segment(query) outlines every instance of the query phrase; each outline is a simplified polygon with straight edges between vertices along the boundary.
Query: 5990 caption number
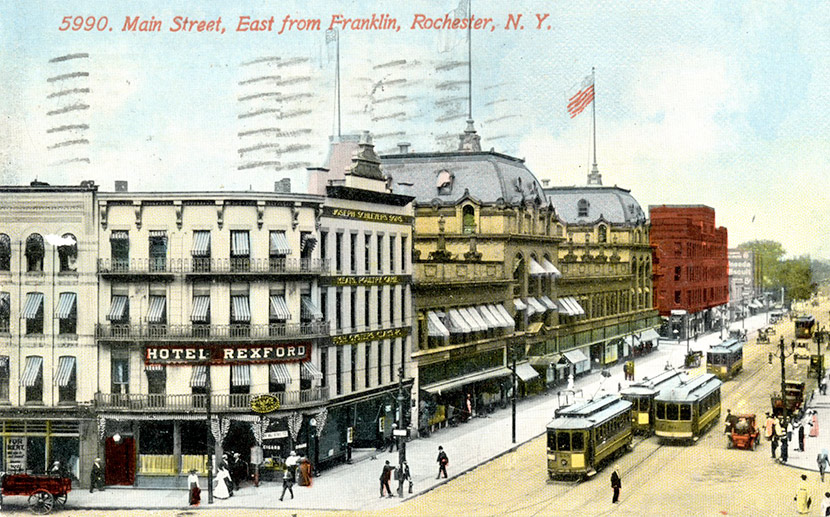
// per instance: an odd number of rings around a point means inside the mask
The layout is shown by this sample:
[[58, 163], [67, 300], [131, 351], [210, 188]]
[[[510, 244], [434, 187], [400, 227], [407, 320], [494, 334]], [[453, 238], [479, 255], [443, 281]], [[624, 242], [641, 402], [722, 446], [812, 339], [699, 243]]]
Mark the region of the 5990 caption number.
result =
[[59, 27], [60, 32], [69, 30], [74, 31], [103, 31], [107, 29], [108, 23], [108, 18], [105, 16], [98, 17], [92, 16], [85, 17], [81, 16], [65, 16], [62, 21]]

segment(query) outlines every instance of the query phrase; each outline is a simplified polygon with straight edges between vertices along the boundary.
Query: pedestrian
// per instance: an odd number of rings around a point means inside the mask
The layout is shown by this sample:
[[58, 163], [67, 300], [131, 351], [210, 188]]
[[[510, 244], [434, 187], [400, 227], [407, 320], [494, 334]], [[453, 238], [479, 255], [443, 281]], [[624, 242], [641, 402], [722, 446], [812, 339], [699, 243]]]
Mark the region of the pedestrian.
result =
[[771, 446], [771, 456], [774, 460], [776, 457], [776, 451], [778, 447], [778, 444], [779, 440], [777, 434], [773, 434], [770, 442]]
[[397, 423], [393, 423], [391, 427], [392, 429], [392, 436], [390, 436], [389, 447], [388, 452], [393, 452], [393, 448], [397, 451], [399, 447], [397, 442], [398, 442], [397, 438], [394, 434], [394, 431], [397, 430]]
[[438, 449], [439, 452], [437, 458], [437, 462], [439, 466], [438, 477], [437, 475], [436, 479], [440, 478], [442, 473], [444, 478], [447, 478], [447, 472], [446, 468], [449, 462], [447, 454], [444, 451], [442, 446], [439, 446]]
[[805, 434], [804, 423], [802, 420], [798, 426], [798, 440], [799, 446], [798, 450], [801, 452], [804, 452], [805, 442]]
[[828, 458], [828, 453], [827, 449], [822, 449], [820, 453], [817, 455], [817, 459], [818, 469], [820, 473], [821, 478], [821, 482], [824, 482], [824, 475], [827, 468], [830, 464], [830, 458]]
[[780, 458], [782, 463], [787, 463], [788, 459], [788, 445], [789, 441], [786, 435], [784, 435], [781, 440], [781, 449]]
[[293, 466], [290, 467], [286, 464], [286, 468], [283, 474], [283, 487], [281, 496], [279, 501], [283, 501], [284, 496], [287, 490], [291, 495], [292, 501], [294, 497], [293, 490], [293, 486], [295, 482], [295, 470]]
[[727, 409], [727, 414], [725, 418], [725, 434], [731, 434], [732, 431], [737, 421], [737, 417], [731, 414], [731, 409]]
[[398, 472], [399, 486], [398, 491], [402, 493], [403, 489], [402, 486], [404, 482], [408, 482], [408, 493], [413, 494], [413, 483], [410, 470], [408, 463], [404, 460], [402, 463], [402, 469]]
[[797, 420], [794, 418], [790, 419], [790, 420], [787, 425], [787, 440], [792, 442], [792, 438], [794, 427], [797, 423]]
[[616, 469], [615, 469], [611, 476], [611, 485], [613, 492], [612, 503], [619, 503], [619, 496], [621, 488], [621, 479]]
[[54, 461], [51, 468], [50, 467], [49, 475], [52, 477], [62, 477], [62, 471], [60, 461], [55, 460], [57, 461]]
[[386, 459], [382, 472], [380, 476], [380, 497], [383, 498], [384, 496], [384, 488], [387, 494], [391, 499], [392, 495], [391, 490], [389, 485], [389, 481], [391, 477], [391, 472], [396, 469], [390, 465], [390, 461]]
[[811, 505], [811, 499], [807, 482], [807, 474], [801, 474], [801, 482], [798, 488], [794, 499], [797, 505], [797, 510], [799, 514], [807, 514]]
[[216, 473], [215, 480], [216, 487], [215, 485], [213, 492], [213, 497], [220, 499], [227, 499], [233, 495], [233, 482], [227, 468], [222, 465], [220, 465]]
[[286, 467], [295, 470], [296, 467], [300, 458], [294, 450], [291, 450], [289, 455], [286, 459], [285, 463]]
[[100, 491], [104, 491], [104, 471], [101, 465], [101, 458], [95, 458], [91, 471], [90, 478], [91, 478], [90, 489], [90, 493], [93, 493], [94, 488]]
[[830, 516], [830, 492], [825, 492], [825, 496], [822, 502], [820, 516]]
[[772, 364], [773, 358], [773, 353], [771, 352], [769, 352], [768, 359], [769, 364]]
[[307, 457], [303, 456], [299, 461], [299, 485], [304, 487], [311, 486], [312, 482], [312, 465], [309, 461]]
[[817, 415], [817, 411], [812, 409], [811, 414], [810, 430], [809, 435], [811, 437], [819, 437], [819, 425]]
[[765, 430], [765, 436], [768, 441], [772, 440], [774, 421], [772, 417], [769, 412], [766, 413]]
[[198, 506], [200, 503], [200, 496], [201, 490], [196, 468], [189, 471], [189, 475], [187, 481], [189, 489], [189, 504], [192, 506]]

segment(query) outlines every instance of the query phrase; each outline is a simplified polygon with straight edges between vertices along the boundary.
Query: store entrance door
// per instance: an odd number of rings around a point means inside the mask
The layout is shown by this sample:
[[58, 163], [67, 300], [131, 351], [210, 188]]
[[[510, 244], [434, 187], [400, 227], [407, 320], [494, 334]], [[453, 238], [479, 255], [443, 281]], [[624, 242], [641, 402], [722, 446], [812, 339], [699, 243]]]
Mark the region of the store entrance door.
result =
[[105, 445], [105, 481], [106, 485], [133, 485], [135, 480], [135, 442], [133, 437], [126, 436], [122, 436], [118, 443], [111, 437], [107, 438]]

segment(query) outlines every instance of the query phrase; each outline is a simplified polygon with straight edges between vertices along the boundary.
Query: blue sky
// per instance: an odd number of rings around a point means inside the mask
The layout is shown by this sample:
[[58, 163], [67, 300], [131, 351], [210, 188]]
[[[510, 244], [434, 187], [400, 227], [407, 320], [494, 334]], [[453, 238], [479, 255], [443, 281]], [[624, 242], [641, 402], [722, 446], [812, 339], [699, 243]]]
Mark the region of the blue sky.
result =
[[[170, 2], [75, 2], [68, 9], [63, 2], [0, 2], [0, 182], [21, 183], [37, 178], [57, 184], [93, 179], [108, 191], [116, 179], [130, 179], [132, 190], [271, 189], [274, 181], [286, 176], [302, 187], [304, 164], [321, 164], [333, 126], [333, 51], [326, 47], [324, 32], [234, 33], [238, 16], [275, 17], [275, 30], [284, 16], [321, 19], [324, 29], [333, 12], [354, 17], [388, 13], [403, 27], [397, 32], [340, 32], [343, 131], [372, 130], [379, 150], [392, 150], [398, 141], [409, 141], [417, 151], [446, 150], [465, 123], [465, 41], [446, 52], [446, 34], [408, 29], [415, 12], [437, 17], [458, 7], [458, 1], [415, 1], [402, 5], [398, 2], [240, 2], [236, 4]], [[590, 111], [571, 121], [564, 109], [567, 92], [596, 66], [598, 163], [605, 183], [630, 189], [641, 204], [700, 203], [715, 207], [718, 224], [728, 227], [731, 246], [756, 237], [780, 240], [791, 254], [830, 258], [830, 235], [816, 224], [826, 218], [830, 185], [827, 162], [830, 67], [830, 11], [825, 2], [563, 2], [521, 1], [502, 3], [473, 0], [473, 15], [494, 18], [497, 30], [473, 33], [473, 114], [483, 147], [525, 158], [536, 175], [555, 184], [583, 184], [590, 164]], [[226, 34], [166, 32], [176, 15], [210, 19], [222, 16]], [[58, 31], [63, 16], [108, 16], [106, 31]], [[162, 33], [125, 33], [120, 30], [127, 15], [163, 20]], [[508, 13], [524, 14], [525, 31], [504, 31]], [[549, 13], [550, 30], [535, 31], [534, 13]], [[84, 52], [90, 57], [50, 64], [50, 58]], [[48, 82], [49, 78], [86, 70], [89, 76]], [[90, 108], [63, 114], [47, 114], [78, 103]], [[241, 100], [272, 91], [284, 96], [277, 104], [271, 97]], [[87, 125], [82, 129], [47, 132], [64, 125]], [[275, 84], [250, 79], [278, 75]], [[245, 65], [257, 59], [276, 57], [280, 60]], [[282, 134], [256, 132], [263, 128], [278, 128]], [[280, 115], [241, 116], [272, 111]]]

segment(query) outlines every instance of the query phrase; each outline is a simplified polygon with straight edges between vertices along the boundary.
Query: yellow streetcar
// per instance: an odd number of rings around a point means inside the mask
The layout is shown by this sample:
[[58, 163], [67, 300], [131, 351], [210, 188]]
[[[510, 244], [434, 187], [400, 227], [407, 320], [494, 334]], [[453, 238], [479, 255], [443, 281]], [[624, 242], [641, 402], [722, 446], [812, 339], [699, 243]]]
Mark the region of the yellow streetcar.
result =
[[730, 339], [710, 348], [707, 354], [707, 372], [716, 375], [720, 380], [724, 381], [736, 375], [742, 370], [743, 348], [743, 342], [735, 339]]
[[708, 427], [718, 420], [721, 408], [720, 391], [722, 383], [715, 375], [707, 373], [681, 383], [679, 386], [655, 396], [655, 433], [658, 437], [668, 440], [689, 440], [696, 441]]
[[665, 391], [670, 390], [680, 385], [688, 376], [680, 370], [669, 370], [660, 373], [651, 379], [644, 378], [639, 382], [633, 384], [620, 392], [622, 399], [632, 402], [632, 428], [634, 433], [641, 434], [652, 434], [654, 430], [654, 400], [656, 396]]

